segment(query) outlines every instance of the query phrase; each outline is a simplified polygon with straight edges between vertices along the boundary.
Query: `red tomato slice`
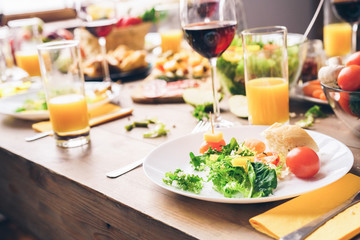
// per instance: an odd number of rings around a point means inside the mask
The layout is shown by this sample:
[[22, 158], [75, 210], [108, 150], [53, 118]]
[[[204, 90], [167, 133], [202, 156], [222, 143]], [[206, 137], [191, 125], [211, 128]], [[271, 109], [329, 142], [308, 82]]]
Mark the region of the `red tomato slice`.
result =
[[288, 154], [286, 158], [286, 163], [289, 168], [290, 171], [296, 176], [300, 178], [308, 178], [312, 177], [319, 171], [320, 167], [320, 163], [319, 158], [315, 151], [307, 147], [298, 147], [293, 149], [288, 153]]
[[205, 141], [201, 144], [199, 152], [202, 154], [206, 153], [209, 149], [211, 146], [211, 149], [219, 151], [221, 151], [222, 147], [222, 146], [226, 145], [225, 141], [223, 140], [220, 141], [215, 143], [211, 142], [207, 142]]
[[278, 153], [274, 152], [266, 152], [256, 155], [254, 161], [257, 162], [262, 162], [266, 164], [272, 164], [276, 166], [277, 166], [280, 160]]

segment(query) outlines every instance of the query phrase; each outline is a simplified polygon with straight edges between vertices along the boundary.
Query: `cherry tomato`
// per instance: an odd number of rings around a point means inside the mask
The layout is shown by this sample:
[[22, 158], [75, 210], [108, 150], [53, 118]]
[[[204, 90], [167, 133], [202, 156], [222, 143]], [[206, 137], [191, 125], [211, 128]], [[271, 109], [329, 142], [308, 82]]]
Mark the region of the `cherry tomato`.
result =
[[254, 161], [257, 162], [262, 162], [266, 164], [272, 164], [276, 166], [277, 166], [280, 160], [278, 153], [274, 152], [266, 152], [256, 155]]
[[355, 65], [360, 65], [360, 51], [356, 52], [350, 55], [346, 64], [346, 66]]
[[222, 146], [226, 145], [225, 141], [223, 140], [222, 140], [218, 142], [213, 143], [215, 142], [207, 142], [205, 141], [201, 144], [199, 152], [202, 154], [203, 154], [209, 150], [209, 147], [212, 147], [210, 148], [214, 150], [216, 149], [217, 151], [221, 151], [222, 147]]
[[308, 178], [312, 177], [319, 171], [320, 167], [320, 163], [319, 158], [315, 151], [307, 147], [298, 147], [293, 149], [288, 153], [288, 154], [286, 158], [286, 163], [289, 168], [290, 171], [296, 176], [300, 178]]
[[347, 91], [355, 91], [360, 89], [360, 66], [356, 65], [352, 65], [346, 67], [341, 70], [338, 76], [338, 80], [337, 81], [340, 88]]

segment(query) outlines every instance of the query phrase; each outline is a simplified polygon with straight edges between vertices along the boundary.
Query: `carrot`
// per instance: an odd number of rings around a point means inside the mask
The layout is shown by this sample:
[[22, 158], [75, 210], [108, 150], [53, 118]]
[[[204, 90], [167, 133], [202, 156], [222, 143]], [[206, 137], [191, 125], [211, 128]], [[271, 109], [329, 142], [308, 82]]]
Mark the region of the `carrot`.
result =
[[322, 89], [316, 89], [318, 90], [314, 90], [312, 94], [312, 97], [320, 99], [320, 97], [323, 93], [324, 94]]
[[302, 90], [303, 90], [304, 95], [312, 97], [313, 96], [313, 92], [316, 90], [321, 90], [321, 86], [316, 84], [308, 84], [304, 86]]
[[320, 87], [320, 80], [316, 79], [318, 80], [314, 80], [308, 81], [308, 84], [313, 85], [319, 85]]
[[326, 97], [324, 93], [323, 91], [322, 95], [321, 93], [319, 98], [322, 100], [323, 100], [327, 101]]

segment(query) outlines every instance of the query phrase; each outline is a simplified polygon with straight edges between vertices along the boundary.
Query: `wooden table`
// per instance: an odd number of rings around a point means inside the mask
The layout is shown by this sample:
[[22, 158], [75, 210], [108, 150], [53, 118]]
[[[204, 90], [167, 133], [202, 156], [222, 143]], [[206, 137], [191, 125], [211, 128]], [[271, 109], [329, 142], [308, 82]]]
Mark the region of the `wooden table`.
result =
[[[141, 167], [134, 170], [116, 179], [110, 179], [105, 176], [106, 172], [116, 169], [146, 156], [151, 150], [161, 143], [189, 133], [196, 124], [196, 119], [191, 115], [192, 107], [185, 104], [172, 104], [150, 105], [133, 104], [128, 96], [136, 81], [125, 85], [123, 94], [121, 98], [123, 106], [134, 106], [133, 115], [91, 129], [91, 144], [81, 148], [64, 149], [56, 147], [52, 136], [32, 142], [25, 142], [24, 137], [32, 135], [31, 122], [0, 116], [0, 212], [27, 229], [40, 239], [198, 239], [268, 239], [268, 237], [254, 230], [247, 221], [251, 218], [285, 201], [256, 204], [226, 204], [207, 202], [189, 198], [169, 192], [152, 183], [145, 175]], [[352, 134], [332, 113], [327, 119], [321, 119], [315, 123], [313, 130], [326, 134], [339, 140], [346, 144], [354, 154], [355, 162], [351, 172], [360, 175], [360, 139]], [[155, 139], [142, 139], [143, 129], [135, 129], [129, 133], [125, 131], [124, 126], [134, 119], [140, 120], [147, 117], [157, 117], [171, 129], [169, 136]], [[297, 113], [297, 117], [291, 119], [291, 123], [297, 121], [313, 103], [292, 101], [290, 111]], [[246, 120], [237, 118], [225, 110], [223, 117], [238, 124], [247, 124]], [[324, 110], [333, 113], [326, 106]]]

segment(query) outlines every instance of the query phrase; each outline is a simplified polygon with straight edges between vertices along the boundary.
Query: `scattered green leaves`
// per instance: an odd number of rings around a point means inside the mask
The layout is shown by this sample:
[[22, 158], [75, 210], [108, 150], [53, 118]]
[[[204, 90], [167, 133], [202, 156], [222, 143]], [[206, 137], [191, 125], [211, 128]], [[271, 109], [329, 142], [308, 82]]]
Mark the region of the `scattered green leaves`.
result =
[[320, 107], [321, 106], [315, 105], [309, 109], [305, 114], [305, 118], [296, 122], [296, 126], [297, 125], [303, 128], [308, 128], [312, 126], [315, 120], [315, 118], [324, 118], [328, 115], [323, 112], [322, 112]]
[[166, 18], [167, 15], [166, 12], [158, 12], [154, 9], [156, 8], [151, 8], [151, 9], [144, 12], [140, 17], [141, 18], [143, 22], [151, 22], [156, 23]]
[[163, 180], [164, 183], [171, 186], [174, 186], [183, 190], [192, 192], [197, 194], [200, 193], [200, 192], [203, 187], [203, 179], [197, 175], [191, 174], [186, 174], [180, 169], [178, 169], [173, 172], [170, 171], [165, 174], [165, 178]]
[[126, 131], [130, 131], [135, 128], [138, 127], [145, 128], [149, 128], [149, 125], [154, 124], [156, 125], [151, 129], [151, 130], [144, 133], [143, 136], [145, 138], [154, 138], [164, 136], [168, 135], [166, 134], [171, 130], [167, 129], [166, 130], [166, 125], [163, 123], [157, 120], [157, 118], [152, 118], [150, 119], [145, 119], [138, 121], [133, 121], [132, 123], [125, 126]]
[[203, 120], [207, 120], [209, 119], [209, 115], [206, 111], [206, 106], [204, 105], [199, 105], [195, 107], [193, 112], [193, 116], [199, 120], [199, 121]]

